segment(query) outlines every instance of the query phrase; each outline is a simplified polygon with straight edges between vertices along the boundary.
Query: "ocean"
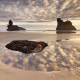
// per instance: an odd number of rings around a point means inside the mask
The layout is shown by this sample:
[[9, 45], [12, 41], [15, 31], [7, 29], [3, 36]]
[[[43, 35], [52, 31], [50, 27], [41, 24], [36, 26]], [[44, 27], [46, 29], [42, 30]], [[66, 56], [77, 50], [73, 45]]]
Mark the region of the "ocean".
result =
[[[22, 27], [26, 29], [26, 31], [19, 31], [22, 32], [32, 32], [39, 33], [43, 33], [56, 34], [56, 26], [58, 25], [19, 25], [19, 27]], [[0, 25], [0, 32], [7, 32], [7, 31], [6, 28], [7, 30], [7, 25]], [[75, 27], [78, 29], [75, 31], [77, 33], [71, 33], [74, 34], [80, 34], [80, 32], [79, 25]]]
[[[19, 25], [17, 26], [22, 27], [28, 30], [55, 30], [56, 26], [50, 25]], [[7, 29], [7, 25], [0, 25], [0, 30], [6, 30]]]

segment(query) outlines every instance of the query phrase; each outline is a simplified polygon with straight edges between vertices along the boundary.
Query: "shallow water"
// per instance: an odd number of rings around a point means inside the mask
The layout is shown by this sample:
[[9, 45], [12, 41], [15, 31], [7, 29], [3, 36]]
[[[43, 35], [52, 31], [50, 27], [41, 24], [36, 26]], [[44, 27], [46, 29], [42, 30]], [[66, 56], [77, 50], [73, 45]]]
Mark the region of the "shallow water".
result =
[[75, 68], [80, 67], [80, 40], [65, 40], [61, 41], [57, 40], [59, 41], [47, 41], [48, 45], [48, 47], [47, 47], [42, 51], [38, 53], [26, 54], [16, 51], [13, 51], [9, 50], [4, 46], [8, 43], [1, 44], [0, 47], [0, 61], [1, 61], [6, 64], [13, 67], [21, 69], [29, 70], [40, 71], [58, 71], [71, 69]]
[[[6, 64], [13, 67], [26, 70], [43, 71], [58, 71], [71, 69], [75, 68], [80, 67], [80, 34], [71, 33], [73, 34], [68, 33], [60, 34], [56, 34], [55, 31], [39, 31], [41, 32], [37, 31], [14, 31], [10, 32], [6, 31], [3, 32], [4, 31], [0, 32], [1, 36], [0, 34], [0, 61], [1, 61]], [[27, 37], [23, 37], [23, 40], [28, 39], [28, 40], [39, 41], [43, 41], [49, 44], [48, 45], [43, 51], [42, 51], [38, 53], [26, 54], [16, 51], [13, 51], [6, 48], [5, 45], [12, 41], [13, 40], [22, 40], [22, 35]], [[34, 34], [32, 36], [32, 33], [36, 33]], [[41, 34], [38, 34], [39, 33]]]

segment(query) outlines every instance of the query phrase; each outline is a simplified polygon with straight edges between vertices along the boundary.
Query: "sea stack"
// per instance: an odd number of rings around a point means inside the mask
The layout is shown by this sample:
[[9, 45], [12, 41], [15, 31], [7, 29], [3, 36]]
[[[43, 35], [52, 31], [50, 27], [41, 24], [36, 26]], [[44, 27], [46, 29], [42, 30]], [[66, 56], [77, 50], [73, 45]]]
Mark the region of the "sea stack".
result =
[[16, 26], [18, 25], [13, 25], [13, 24], [12, 20], [9, 20], [9, 25], [7, 27], [9, 28], [6, 30], [10, 31], [14, 31], [23, 30], [27, 30], [24, 28]]
[[56, 30], [76, 30], [76, 29], [72, 24], [72, 22], [67, 20], [68, 21], [62, 22], [64, 21], [60, 19], [62, 18], [57, 18], [57, 26]]

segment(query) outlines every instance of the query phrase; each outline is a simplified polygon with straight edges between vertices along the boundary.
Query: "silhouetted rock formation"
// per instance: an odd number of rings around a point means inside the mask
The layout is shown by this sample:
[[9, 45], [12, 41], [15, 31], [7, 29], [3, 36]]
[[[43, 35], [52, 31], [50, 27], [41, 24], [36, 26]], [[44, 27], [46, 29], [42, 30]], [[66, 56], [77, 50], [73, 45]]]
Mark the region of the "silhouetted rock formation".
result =
[[7, 27], [9, 28], [6, 30], [11, 31], [22, 30], [27, 30], [21, 27], [16, 26], [18, 25], [13, 25], [13, 23], [10, 19], [9, 21], [9, 25]]
[[26, 54], [34, 53], [35, 51], [35, 53], [38, 52], [42, 51], [47, 45], [48, 47], [47, 43], [43, 42], [30, 41], [26, 40], [17, 40], [13, 41], [5, 46], [7, 47], [5, 48], [9, 48], [8, 49], [22, 52]]
[[64, 21], [60, 19], [62, 18], [57, 18], [57, 25], [58, 23], [56, 30], [75, 30], [77, 29], [73, 26], [71, 22], [67, 20], [68, 21], [62, 22]]

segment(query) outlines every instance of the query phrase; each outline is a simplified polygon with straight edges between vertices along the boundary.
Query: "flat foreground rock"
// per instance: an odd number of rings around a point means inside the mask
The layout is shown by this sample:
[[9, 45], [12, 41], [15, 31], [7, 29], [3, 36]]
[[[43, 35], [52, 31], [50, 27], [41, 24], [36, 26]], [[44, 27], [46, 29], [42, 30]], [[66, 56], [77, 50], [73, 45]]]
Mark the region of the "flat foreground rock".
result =
[[16, 40], [14, 41], [13, 41], [6, 45], [6, 49], [7, 47], [8, 49], [22, 52], [26, 54], [34, 53], [35, 51], [35, 53], [38, 52], [42, 51], [47, 45], [48, 47], [47, 43], [43, 42], [30, 41], [26, 40]]

